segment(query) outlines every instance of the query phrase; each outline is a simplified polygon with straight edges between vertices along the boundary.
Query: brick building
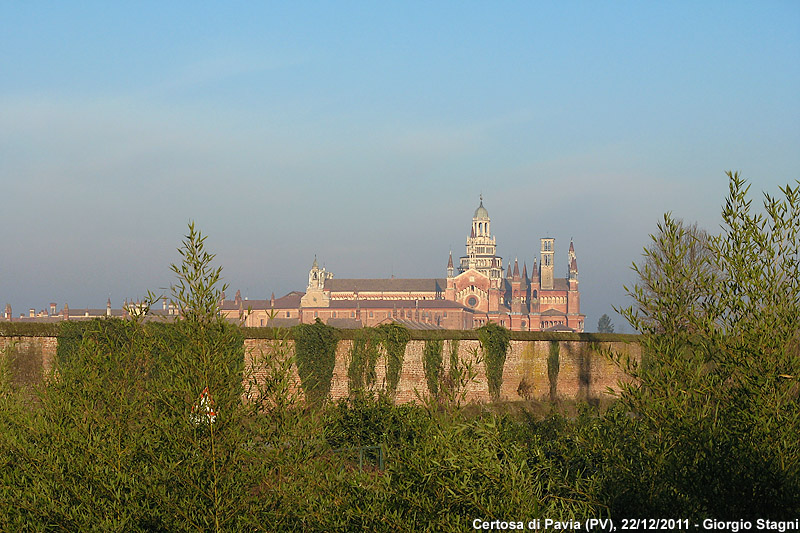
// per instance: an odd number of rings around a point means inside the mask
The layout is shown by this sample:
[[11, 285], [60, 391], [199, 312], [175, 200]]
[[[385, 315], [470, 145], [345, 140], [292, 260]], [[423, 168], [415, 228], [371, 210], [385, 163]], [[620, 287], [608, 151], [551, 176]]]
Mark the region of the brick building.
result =
[[524, 262], [521, 274], [517, 258], [504, 275], [502, 258], [496, 254], [496, 239], [491, 233], [491, 220], [481, 198], [480, 204], [474, 213], [470, 234], [466, 242], [466, 255], [461, 257], [457, 270], [450, 253], [445, 278], [407, 279], [340, 279], [319, 266], [315, 258], [308, 276], [306, 293], [295, 291], [277, 299], [273, 296], [268, 300], [243, 300], [238, 291], [235, 300], [223, 300], [221, 310], [228, 318], [242, 320], [247, 326], [284, 325], [313, 322], [316, 318], [339, 327], [373, 326], [389, 321], [398, 321], [417, 328], [471, 329], [491, 321], [513, 330], [526, 331], [583, 331], [585, 315], [581, 314], [577, 262], [573, 242], [569, 245], [566, 278], [555, 278], [555, 239], [547, 237], [540, 240], [539, 262], [534, 259], [530, 278]]

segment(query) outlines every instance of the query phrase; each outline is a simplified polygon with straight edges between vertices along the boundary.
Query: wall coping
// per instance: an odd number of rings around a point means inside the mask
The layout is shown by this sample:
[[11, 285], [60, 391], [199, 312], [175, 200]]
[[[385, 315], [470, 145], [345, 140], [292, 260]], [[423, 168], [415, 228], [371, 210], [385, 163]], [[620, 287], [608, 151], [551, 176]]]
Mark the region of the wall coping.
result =
[[[590, 342], [623, 342], [636, 343], [640, 342], [640, 335], [628, 334], [545, 332], [531, 332], [511, 331], [511, 340], [522, 341], [567, 341]], [[30, 323], [0, 322], [0, 337], [61, 337], [59, 323]], [[409, 330], [412, 340], [479, 340], [477, 330]], [[292, 339], [291, 330], [287, 329], [264, 327], [241, 327], [242, 332], [245, 339], [270, 339], [281, 338]], [[352, 340], [357, 336], [359, 329], [337, 329], [337, 334], [341, 340]]]

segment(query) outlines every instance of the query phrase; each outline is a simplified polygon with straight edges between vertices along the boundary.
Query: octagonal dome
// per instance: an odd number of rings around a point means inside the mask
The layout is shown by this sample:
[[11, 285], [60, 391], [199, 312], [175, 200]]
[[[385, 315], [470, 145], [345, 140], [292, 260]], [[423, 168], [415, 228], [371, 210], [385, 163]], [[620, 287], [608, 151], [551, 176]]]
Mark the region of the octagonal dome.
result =
[[476, 210], [474, 214], [474, 218], [487, 219], [489, 218], [488, 212], [485, 207], [484, 208], [482, 201], [482, 197], [478, 208]]

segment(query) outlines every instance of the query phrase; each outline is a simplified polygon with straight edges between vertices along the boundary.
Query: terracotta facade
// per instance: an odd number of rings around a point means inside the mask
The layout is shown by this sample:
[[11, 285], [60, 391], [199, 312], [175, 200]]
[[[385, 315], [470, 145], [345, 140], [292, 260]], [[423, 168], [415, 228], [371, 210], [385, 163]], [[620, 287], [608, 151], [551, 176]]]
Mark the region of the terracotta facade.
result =
[[491, 321], [515, 331], [566, 331], [583, 332], [585, 315], [581, 314], [577, 260], [573, 243], [569, 247], [565, 278], [555, 278], [555, 239], [541, 238], [538, 262], [534, 257], [530, 278], [525, 262], [521, 273], [517, 258], [504, 274], [502, 258], [496, 252], [496, 238], [491, 233], [491, 220], [482, 200], [474, 213], [465, 255], [461, 257], [456, 268], [450, 253], [445, 278], [402, 279], [339, 279], [318, 264], [316, 257], [308, 274], [308, 283], [305, 293], [294, 291], [281, 298], [265, 300], [243, 300], [238, 292], [235, 300], [222, 300], [222, 313], [249, 326], [285, 325], [313, 322], [316, 318], [339, 327], [350, 328], [376, 325], [389, 321], [403, 322], [414, 328], [471, 329]]

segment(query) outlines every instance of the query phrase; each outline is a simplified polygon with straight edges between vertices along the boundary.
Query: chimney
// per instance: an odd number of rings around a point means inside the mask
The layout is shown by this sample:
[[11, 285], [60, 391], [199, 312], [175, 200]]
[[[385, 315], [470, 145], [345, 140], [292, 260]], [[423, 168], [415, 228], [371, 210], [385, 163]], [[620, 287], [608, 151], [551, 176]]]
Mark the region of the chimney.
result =
[[107, 301], [106, 316], [109, 317], [111, 316], [111, 305], [110, 296]]
[[69, 320], [69, 308], [67, 303], [65, 303], [63, 310], [63, 319], [65, 320]]

